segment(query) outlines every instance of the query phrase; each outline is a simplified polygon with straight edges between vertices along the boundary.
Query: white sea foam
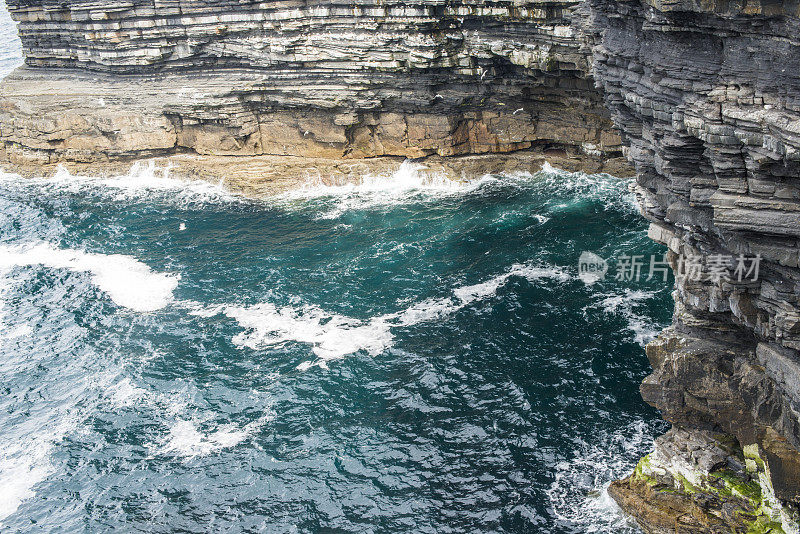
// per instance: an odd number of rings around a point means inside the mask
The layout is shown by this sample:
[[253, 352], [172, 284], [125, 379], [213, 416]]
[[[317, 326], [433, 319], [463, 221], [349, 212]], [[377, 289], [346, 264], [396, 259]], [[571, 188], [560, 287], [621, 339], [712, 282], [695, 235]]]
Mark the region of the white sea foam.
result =
[[640, 457], [651, 450], [656, 428], [641, 419], [622, 426], [612, 434], [601, 434], [591, 443], [582, 442], [571, 454], [572, 458], [555, 464], [554, 480], [547, 492], [554, 513], [558, 519], [579, 528], [582, 532], [597, 533], [634, 534], [640, 530], [625, 516], [607, 492], [610, 482], [628, 475]]
[[330, 314], [317, 307], [308, 305], [297, 308], [278, 308], [268, 302], [249, 307], [227, 307], [224, 313], [237, 321], [247, 331], [233, 338], [234, 343], [240, 346], [255, 348], [261, 345], [278, 345], [288, 341], [307, 343], [313, 346], [313, 352], [323, 361], [338, 358], [351, 353], [363, 350], [372, 355], [377, 355], [391, 344], [393, 337], [389, 331], [389, 325], [384, 318], [380, 317], [364, 322], [337, 314]]
[[507, 272], [496, 276], [479, 284], [461, 286], [453, 290], [453, 297], [427, 299], [408, 308], [402, 312], [386, 316], [387, 319], [395, 319], [398, 326], [408, 326], [440, 319], [453, 314], [475, 302], [491, 298], [496, 295], [498, 289], [506, 283], [511, 277], [520, 277], [532, 282], [543, 279], [550, 279], [561, 283], [569, 281], [573, 276], [565, 269], [558, 267], [547, 267], [522, 264], [514, 264]]
[[7, 332], [3, 334], [6, 339], [14, 339], [24, 337], [30, 335], [33, 331], [32, 325], [19, 325], [11, 329]]
[[41, 455], [27, 450], [24, 456], [20, 455], [15, 459], [4, 458], [0, 459], [0, 501], [0, 521], [14, 513], [24, 500], [34, 497], [35, 493], [32, 489], [34, 485], [47, 477], [51, 471], [50, 465], [36, 460]]
[[635, 311], [636, 306], [655, 297], [657, 291], [649, 291], [625, 289], [622, 293], [614, 294], [606, 294], [591, 307], [598, 308], [607, 313], [620, 315], [625, 318], [628, 323], [628, 328], [634, 336], [634, 341], [643, 346], [653, 340], [662, 329], [659, 325], [647, 320], [642, 313]]
[[356, 180], [348, 179], [345, 183], [337, 184], [327, 184], [319, 178], [310, 181], [300, 188], [282, 195], [287, 198], [299, 198], [304, 199], [358, 195], [384, 194], [388, 197], [394, 197], [411, 192], [425, 191], [436, 192], [446, 192], [461, 191], [473, 182], [452, 180], [439, 173], [431, 172], [425, 165], [406, 160], [400, 166], [397, 170], [389, 174], [366, 174]]
[[393, 173], [379, 174], [367, 174], [355, 180], [349, 180], [341, 184], [326, 184], [322, 179], [315, 179], [298, 189], [273, 197], [273, 201], [286, 205], [298, 201], [314, 201], [321, 204], [325, 211], [317, 218], [324, 219], [336, 219], [347, 211], [381, 208], [415, 201], [432, 200], [452, 195], [458, 195], [478, 189], [487, 183], [499, 181], [495, 177], [485, 176], [470, 180], [453, 180], [440, 173], [433, 172], [424, 165], [406, 160]]
[[[556, 168], [546, 162], [540, 172], [535, 175], [537, 179], [533, 182], [536, 187], [552, 191], [556, 198], [563, 198], [565, 193], [570, 193], [569, 200], [563, 201], [551, 206], [551, 211], [562, 211], [587, 200], [595, 200], [602, 201], [606, 209], [617, 209], [631, 213], [638, 213], [639, 208], [634, 194], [629, 191], [630, 180], [617, 178], [607, 174], [589, 174], [582, 172], [571, 172]], [[515, 173], [522, 177], [531, 177], [529, 173]]]
[[120, 408], [134, 405], [146, 398], [147, 394], [146, 390], [133, 384], [130, 378], [126, 377], [118, 382], [105, 388], [105, 393], [114, 408]]
[[133, 200], [152, 200], [156, 195], [160, 200], [180, 204], [197, 203], [242, 202], [242, 198], [226, 189], [221, 182], [215, 183], [202, 180], [186, 180], [172, 177], [170, 165], [160, 167], [152, 160], [135, 162], [127, 173], [108, 176], [89, 176], [71, 173], [60, 165], [53, 176], [23, 179], [18, 175], [0, 171], [0, 180], [8, 187], [35, 187], [48, 192], [59, 193], [67, 192], [77, 194], [98, 194], [118, 201]]
[[161, 451], [165, 453], [174, 452], [186, 457], [203, 456], [236, 445], [244, 440], [248, 435], [246, 431], [238, 429], [235, 425], [225, 425], [212, 432], [205, 434], [198, 430], [196, 423], [186, 420], [179, 420], [171, 427], [165, 444]]
[[[52, 458], [52, 453], [58, 442], [78, 428], [82, 419], [79, 401], [84, 388], [79, 384], [74, 388], [75, 399], [72, 399], [56, 413], [46, 411], [44, 419], [40, 413], [16, 422], [6, 424], [0, 444], [0, 522], [15, 512], [24, 501], [36, 495], [35, 486], [45, 480], [56, 471]], [[10, 361], [9, 358], [37, 359], [38, 353], [22, 353], [6, 352], [7, 343], [20, 339], [19, 335], [9, 335], [9, 330], [17, 334], [27, 325], [22, 325], [9, 329], [6, 323], [0, 317], [0, 353], [4, 354], [4, 363], [10, 371], [9, 378], [15, 375], [16, 369], [26, 364]]]
[[[109, 399], [113, 409], [136, 404], [144, 392], [127, 378], [120, 380], [121, 368], [114, 358], [102, 358], [85, 340], [86, 328], [75, 323], [75, 315], [61, 308], [64, 299], [86, 299], [94, 295], [89, 283], [73, 285], [62, 280], [53, 287], [40, 288], [29, 296], [32, 301], [11, 299], [9, 293], [23, 289], [27, 275], [13, 272], [12, 266], [41, 261], [70, 268], [82, 265], [82, 253], [66, 250], [53, 254], [53, 247], [43, 246], [40, 250], [22, 260], [19, 256], [25, 249], [0, 247], [0, 349], [2, 372], [13, 394], [0, 398], [4, 415], [8, 411], [0, 439], [0, 523], [15, 512], [23, 502], [36, 497], [39, 485], [63, 468], [61, 459], [54, 455], [65, 438], [80, 432], [88, 416], [97, 412], [104, 396]], [[65, 295], [64, 290], [68, 285], [75, 294]], [[24, 403], [13, 400], [22, 398], [23, 393], [28, 400]], [[103, 357], [116, 351], [104, 349]]]
[[340, 358], [359, 351], [364, 351], [371, 355], [378, 355], [392, 345], [394, 337], [390, 331], [391, 325], [386, 317], [382, 316], [367, 321], [363, 321], [338, 314], [332, 314], [312, 305], [278, 307], [271, 303], [262, 303], [252, 306], [222, 306], [194, 309], [190, 313], [200, 316], [211, 316], [222, 313], [235, 320], [245, 330], [231, 339], [237, 347], [254, 349], [270, 346], [280, 346], [288, 342], [297, 342], [309, 344], [317, 358], [316, 362], [305, 362], [299, 366], [302, 371], [314, 365], [326, 367], [328, 361]]
[[70, 417], [61, 421], [55, 428], [42, 430], [35, 436], [15, 442], [5, 441], [0, 449], [0, 522], [16, 511], [23, 501], [35, 496], [34, 487], [48, 477], [54, 470], [50, 457], [55, 442], [77, 427], [77, 422]]
[[[0, 437], [0, 523], [16, 511], [23, 501], [35, 497], [36, 487], [57, 470], [52, 454], [58, 443], [78, 429], [87, 412], [92, 409], [92, 401], [86, 396], [91, 376], [85, 375], [95, 359], [81, 351], [74, 350], [83, 330], [74, 323], [74, 319], [70, 313], [53, 313], [52, 305], [64, 298], [59, 287], [52, 292], [40, 291], [32, 295], [38, 302], [21, 313], [19, 305], [7, 297], [18, 281], [13, 276], [11, 266], [16, 263], [9, 257], [8, 250], [0, 246], [0, 356], [4, 378], [12, 388], [18, 387], [20, 381], [31, 379], [29, 402], [35, 402], [35, 406], [22, 418], [19, 412], [19, 403], [13, 400], [20, 390], [2, 399], [3, 413], [9, 410]], [[53, 332], [58, 327], [58, 342], [47, 341], [31, 336], [35, 329]], [[66, 354], [51, 351], [51, 344], [60, 347]], [[113, 374], [114, 365], [110, 365], [106, 373]], [[19, 343], [25, 343], [24, 350], [20, 350]], [[39, 365], [43, 360], [47, 365]]]
[[648, 300], [656, 295], [656, 291], [634, 290], [626, 289], [620, 294], [614, 294], [604, 295], [604, 298], [599, 301], [599, 305], [605, 310], [613, 313], [626, 308], [631, 304]]
[[278, 307], [271, 303], [262, 303], [251, 306], [224, 305], [206, 306], [196, 303], [186, 303], [191, 315], [208, 318], [222, 313], [236, 321], [245, 330], [233, 337], [232, 341], [237, 347], [254, 349], [280, 346], [289, 342], [309, 343], [318, 360], [303, 362], [297, 367], [301, 370], [306, 370], [314, 365], [326, 367], [329, 360], [341, 358], [348, 354], [364, 350], [371, 354], [378, 354], [390, 346], [393, 339], [388, 323], [376, 324], [326, 312], [318, 307], [307, 305], [296, 308], [290, 306]]
[[[131, 378], [108, 377], [100, 376], [96, 382], [96, 389], [102, 391], [105, 399], [104, 408], [113, 410], [130, 409], [139, 414], [147, 414], [148, 420], [158, 422], [164, 429], [146, 445], [156, 455], [166, 455], [189, 459], [200, 456], [205, 456], [241, 444], [276, 417], [269, 398], [261, 405], [261, 414], [257, 419], [245, 424], [218, 421], [219, 411], [209, 408], [205, 395], [190, 378], [177, 379], [156, 389], [139, 385]], [[253, 390], [250, 397], [262, 397], [260, 392]]]
[[494, 295], [499, 287], [507, 282], [509, 278], [515, 276], [527, 279], [532, 282], [539, 279], [548, 278], [563, 282], [569, 281], [572, 277], [568, 272], [561, 268], [555, 267], [541, 267], [519, 264], [514, 264], [508, 272], [493, 278], [485, 282], [479, 284], [461, 287], [454, 290], [455, 296], [459, 298], [464, 305]]
[[[159, 454], [176, 455], [189, 459], [200, 456], [204, 456], [237, 446], [259, 431], [266, 423], [274, 419], [275, 413], [270, 410], [254, 421], [241, 426], [231, 423], [216, 425], [209, 425], [196, 418], [189, 419], [177, 418], [171, 425], [167, 434], [155, 451]], [[208, 426], [212, 426], [207, 431], [202, 428]]]
[[177, 286], [179, 275], [153, 272], [148, 266], [129, 256], [96, 254], [72, 249], [60, 249], [48, 243], [41, 243], [31, 246], [14, 246], [0, 245], [0, 269], [21, 266], [35, 266], [39, 265], [51, 268], [90, 273], [92, 282], [112, 299], [116, 304], [140, 312], [152, 311], [165, 307], [172, 299], [173, 291]]
[[560, 282], [568, 281], [573, 277], [563, 268], [515, 264], [506, 272], [479, 284], [462, 286], [454, 289], [451, 296], [427, 299], [398, 312], [361, 320], [326, 311], [318, 307], [309, 305], [278, 307], [271, 303], [262, 303], [251, 306], [222, 305], [206, 306], [196, 303], [185, 303], [192, 314], [205, 317], [223, 314], [237, 321], [244, 331], [234, 336], [233, 341], [238, 347], [254, 349], [279, 346], [289, 342], [296, 342], [310, 344], [317, 360], [302, 362], [297, 369], [306, 370], [316, 365], [326, 367], [328, 362], [361, 351], [373, 356], [380, 354], [392, 346], [394, 342], [393, 328], [414, 325], [441, 319], [451, 315], [475, 302], [493, 297], [499, 288], [512, 277], [522, 277], [532, 282], [542, 279], [550, 279]]
[[[546, 162], [539, 173], [517, 172], [478, 176], [469, 179], [453, 180], [442, 174], [433, 172], [420, 163], [405, 161], [395, 172], [388, 174], [371, 174], [340, 184], [328, 184], [320, 179], [311, 180], [304, 187], [273, 197], [273, 201], [288, 205], [302, 200], [306, 206], [309, 202], [323, 212], [317, 217], [323, 219], [335, 219], [350, 211], [390, 207], [411, 202], [433, 201], [445, 198], [491, 191], [498, 187], [531, 187], [551, 191], [559, 199], [566, 193], [571, 193], [572, 199], [550, 207], [551, 211], [570, 208], [573, 204], [590, 199], [602, 200], [607, 207], [635, 211], [637, 207], [634, 195], [627, 191], [626, 182], [608, 175], [591, 175], [581, 172], [570, 172], [557, 169]], [[543, 213], [535, 216], [540, 223], [548, 222], [549, 217]]]

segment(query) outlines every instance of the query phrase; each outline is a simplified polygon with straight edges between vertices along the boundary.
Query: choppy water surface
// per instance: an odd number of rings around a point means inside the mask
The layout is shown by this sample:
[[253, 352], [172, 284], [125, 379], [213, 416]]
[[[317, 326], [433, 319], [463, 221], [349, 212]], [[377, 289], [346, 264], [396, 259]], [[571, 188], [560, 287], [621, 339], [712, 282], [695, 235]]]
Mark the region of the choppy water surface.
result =
[[[577, 257], [586, 249], [607, 257], [661, 252], [647, 237], [623, 180], [548, 170], [535, 176], [488, 177], [468, 183], [424, 182], [409, 165], [395, 176], [369, 179], [359, 186], [314, 187], [265, 202], [246, 201], [207, 183], [186, 184], [141, 165], [126, 176], [102, 180], [59, 174], [55, 178], [30, 180], [0, 173], [0, 530], [27, 531], [474, 532], [632, 532], [603, 491], [609, 481], [626, 473], [664, 427], [637, 390], [648, 368], [641, 345], [669, 320], [670, 300], [665, 283], [604, 281], [588, 287], [577, 278]], [[0, 2], [0, 77], [21, 63], [16, 31]]]
[[0, 79], [5, 76], [22, 63], [21, 43], [17, 35], [17, 29], [7, 10], [5, 0], [0, 0]]
[[656, 253], [623, 180], [548, 170], [535, 176], [488, 177], [468, 183], [424, 182], [409, 164], [394, 176], [370, 179], [360, 186], [314, 187], [264, 202], [246, 201], [210, 184], [179, 182], [143, 165], [122, 177], [100, 180], [60, 173], [52, 179], [25, 180], [5, 173], [0, 181], [0, 516], [3, 530], [301, 531], [382, 532], [623, 532], [628, 528], [603, 491], [606, 483], [628, 471], [664, 426], [639, 397], [638, 384], [648, 370], [641, 344], [669, 320], [670, 296], [665, 283], [603, 281], [588, 287], [577, 278], [577, 257], [585, 249], [610, 258], [622, 253]]

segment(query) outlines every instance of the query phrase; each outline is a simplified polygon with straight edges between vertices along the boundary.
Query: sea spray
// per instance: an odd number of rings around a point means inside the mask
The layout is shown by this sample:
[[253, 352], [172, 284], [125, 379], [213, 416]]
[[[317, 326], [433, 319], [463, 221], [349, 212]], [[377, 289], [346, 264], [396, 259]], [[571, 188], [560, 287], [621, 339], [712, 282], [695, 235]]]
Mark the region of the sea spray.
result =
[[[637, 387], [648, 368], [637, 334], [668, 322], [669, 288], [657, 281], [621, 282], [609, 276], [588, 287], [576, 276], [580, 251], [592, 250], [605, 259], [629, 252], [655, 253], [640, 219], [629, 208], [626, 182], [613, 178], [551, 171], [534, 175], [499, 175], [452, 183], [427, 183], [412, 176], [376, 176], [371, 184], [253, 201], [228, 194], [215, 184], [183, 182], [147, 164], [117, 177], [97, 178], [70, 174], [27, 180], [0, 178], [0, 245], [6, 253], [2, 268], [0, 362], [4, 391], [0, 398], [0, 479], [4, 480], [3, 530], [26, 530], [33, 523], [44, 530], [208, 528], [234, 529], [243, 524], [284, 531], [291, 524], [324, 524], [347, 531], [370, 528], [364, 521], [379, 522], [389, 531], [462, 529], [487, 531], [616, 532], [626, 528], [617, 510], [602, 504], [603, 487], [649, 448], [659, 417], [641, 401]], [[623, 443], [631, 444], [623, 455], [602, 455]]]
[[171, 301], [173, 292], [178, 283], [179, 275], [158, 273], [154, 272], [146, 265], [129, 256], [94, 254], [72, 249], [59, 249], [48, 243], [38, 243], [25, 246], [0, 246], [0, 269], [24, 266], [41, 266], [56, 269], [67, 269], [71, 271], [90, 273], [93, 283], [108, 295], [118, 305], [140, 312], [153, 311], [164, 307]]
[[563, 269], [555, 267], [529, 266], [517, 264], [506, 272], [482, 283], [454, 288], [450, 297], [428, 299], [413, 305], [402, 311], [362, 320], [330, 313], [311, 305], [278, 308], [273, 303], [261, 303], [248, 307], [229, 305], [220, 305], [205, 307], [196, 303], [187, 303], [192, 314], [204, 317], [211, 317], [221, 313], [235, 320], [245, 331], [233, 337], [232, 341], [237, 347], [253, 349], [269, 346], [277, 346], [290, 341], [310, 344], [317, 361], [306, 361], [297, 366], [299, 370], [307, 370], [313, 365], [327, 367], [328, 362], [361, 351], [373, 356], [378, 355], [393, 345], [394, 336], [391, 332], [392, 328], [416, 325], [425, 322], [444, 319], [476, 301], [491, 298], [508, 279], [515, 276], [533, 282], [542, 278], [563, 282], [573, 279], [571, 275]]

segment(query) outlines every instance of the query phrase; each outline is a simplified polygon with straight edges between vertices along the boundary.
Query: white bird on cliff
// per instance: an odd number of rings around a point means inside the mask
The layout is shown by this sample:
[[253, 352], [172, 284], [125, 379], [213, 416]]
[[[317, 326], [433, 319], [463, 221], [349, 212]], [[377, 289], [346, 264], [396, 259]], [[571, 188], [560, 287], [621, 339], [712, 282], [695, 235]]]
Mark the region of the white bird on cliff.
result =
[[512, 115], [516, 115], [518, 113], [525, 110], [523, 109], [525, 108], [519, 108], [513, 112]]

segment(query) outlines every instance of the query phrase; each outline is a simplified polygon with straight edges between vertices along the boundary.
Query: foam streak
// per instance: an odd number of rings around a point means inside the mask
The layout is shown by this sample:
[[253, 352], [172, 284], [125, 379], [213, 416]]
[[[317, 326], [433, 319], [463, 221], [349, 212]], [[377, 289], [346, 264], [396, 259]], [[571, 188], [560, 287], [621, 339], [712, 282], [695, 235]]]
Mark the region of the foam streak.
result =
[[110, 297], [118, 305], [140, 312], [154, 311], [166, 306], [171, 300], [179, 279], [178, 275], [153, 272], [148, 266], [129, 256], [96, 254], [72, 249], [59, 249], [48, 243], [42, 243], [32, 246], [0, 246], [0, 268], [6, 268], [39, 265], [56, 269], [67, 269], [74, 272], [86, 272], [91, 273], [93, 283]]

